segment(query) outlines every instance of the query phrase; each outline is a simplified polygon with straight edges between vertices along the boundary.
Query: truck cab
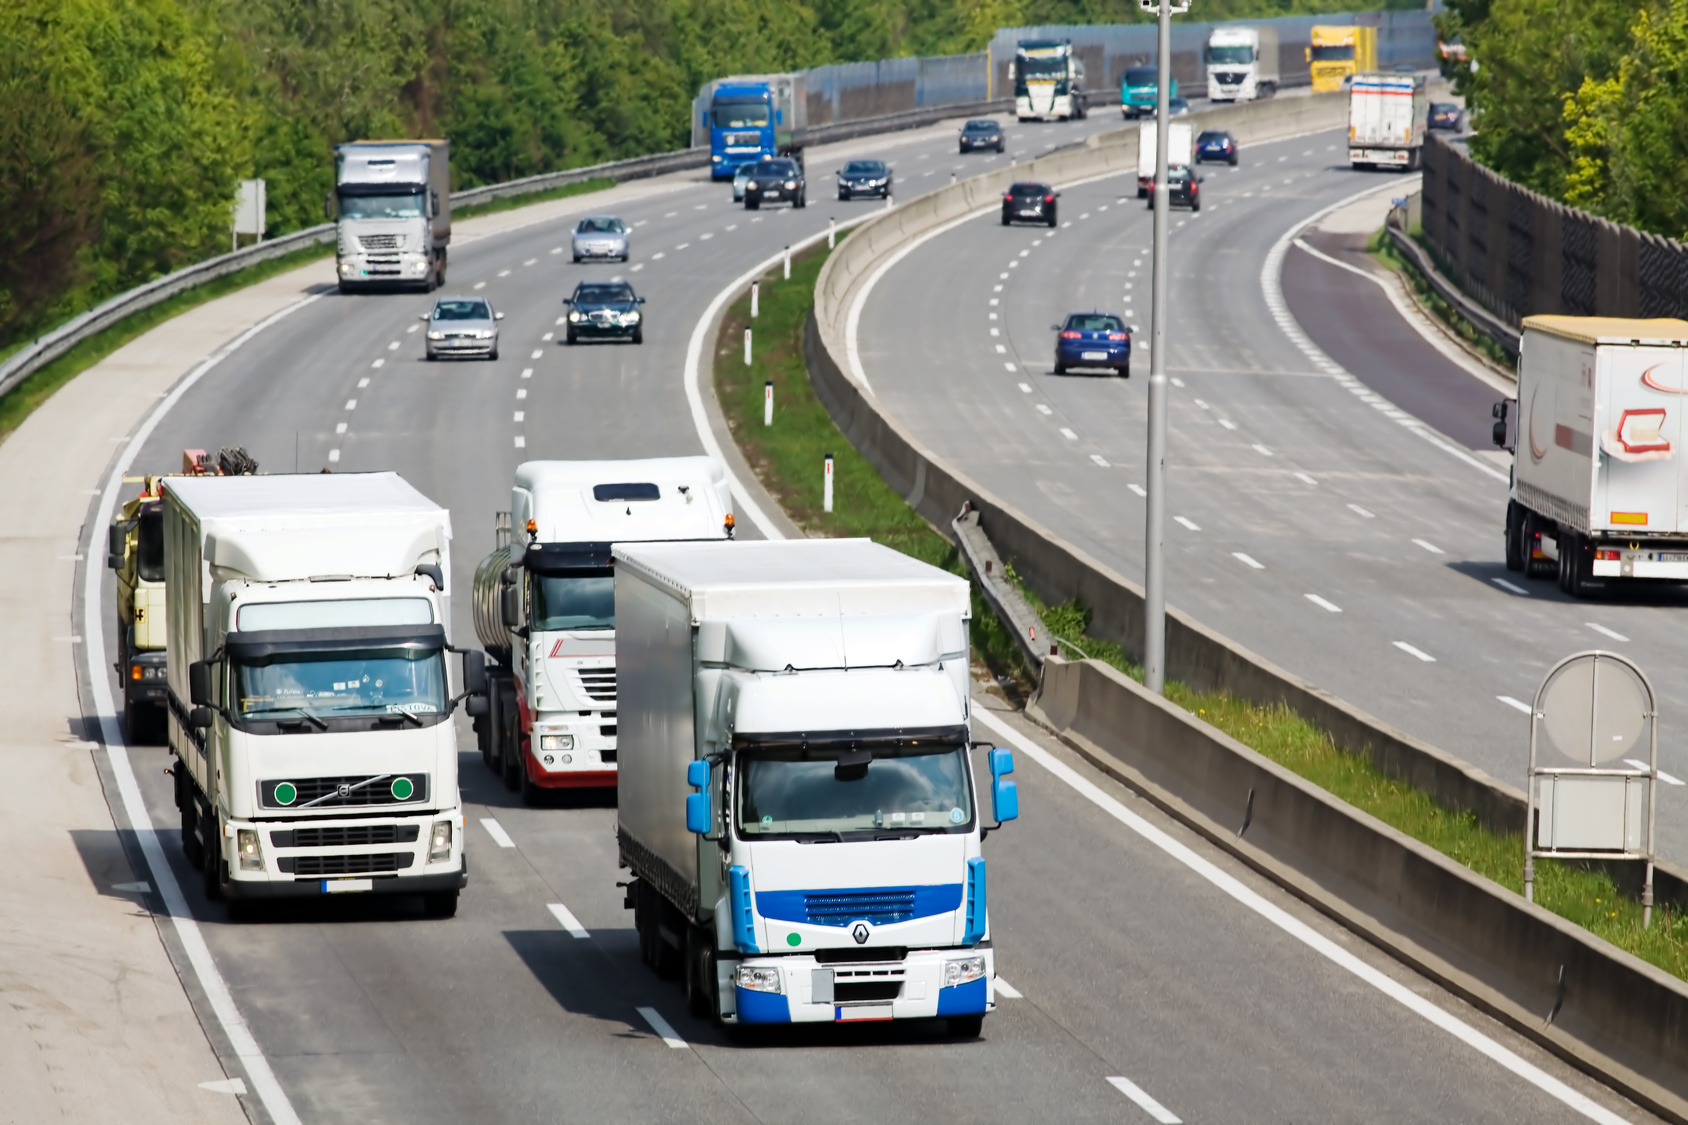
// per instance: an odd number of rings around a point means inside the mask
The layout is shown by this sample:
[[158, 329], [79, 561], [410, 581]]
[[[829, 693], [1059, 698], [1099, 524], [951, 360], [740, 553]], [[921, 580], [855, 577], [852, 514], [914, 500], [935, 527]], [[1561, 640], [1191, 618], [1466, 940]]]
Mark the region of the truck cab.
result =
[[1210, 33], [1204, 57], [1207, 70], [1209, 100], [1216, 102], [1248, 101], [1274, 96], [1278, 79], [1278, 44], [1276, 28], [1236, 27], [1221, 26]]
[[[701, 98], [711, 156], [711, 178], [715, 181], [731, 180], [742, 165], [759, 163], [764, 157], [788, 156], [801, 162], [807, 115], [807, 103], [802, 75], [780, 75], [764, 77], [727, 79], [706, 88]], [[704, 137], [694, 136], [694, 143], [703, 144]]]
[[335, 188], [325, 207], [337, 224], [336, 266], [340, 291], [375, 288], [410, 288], [428, 292], [445, 282], [451, 216], [449, 142], [442, 140], [420, 141], [362, 141], [335, 146]]
[[1377, 66], [1377, 28], [1372, 26], [1342, 25], [1321, 25], [1310, 28], [1310, 45], [1305, 50], [1309, 66], [1311, 86], [1314, 93], [1336, 92], [1345, 88], [1356, 74], [1375, 70]]
[[1021, 41], [1017, 46], [1011, 74], [1014, 83], [1016, 117], [1019, 121], [1083, 119], [1087, 114], [1084, 66], [1074, 52], [1070, 41]]
[[[1151, 66], [1128, 67], [1122, 79], [1120, 101], [1123, 117], [1128, 120], [1140, 117], [1152, 116], [1156, 113], [1158, 96], [1158, 68]], [[1178, 87], [1176, 79], [1172, 77], [1169, 81], [1169, 99], [1178, 97]]]

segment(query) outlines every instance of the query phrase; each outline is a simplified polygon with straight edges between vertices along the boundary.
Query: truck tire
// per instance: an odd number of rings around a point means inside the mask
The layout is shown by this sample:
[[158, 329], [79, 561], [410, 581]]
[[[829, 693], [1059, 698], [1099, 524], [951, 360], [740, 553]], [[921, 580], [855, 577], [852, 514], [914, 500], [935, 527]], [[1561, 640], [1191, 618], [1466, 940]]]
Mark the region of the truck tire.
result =
[[181, 841], [185, 858], [192, 869], [198, 870], [203, 866], [204, 854], [197, 817], [197, 805], [191, 782], [188, 778], [185, 765], [177, 758], [172, 768], [176, 789], [180, 820]]
[[522, 767], [521, 757], [523, 753], [520, 736], [518, 716], [513, 697], [513, 685], [508, 685], [504, 694], [503, 729], [503, 738], [501, 760], [501, 775], [507, 789], [515, 792], [519, 787]]
[[975, 1039], [979, 1037], [982, 1031], [983, 1015], [978, 1015], [958, 1017], [949, 1017], [947, 1021], [950, 1037], [961, 1039]]
[[636, 879], [630, 887], [634, 901], [634, 924], [641, 961], [648, 967], [655, 968], [654, 936], [655, 927], [651, 919], [653, 897], [643, 879]]
[[674, 980], [683, 976], [684, 966], [687, 922], [676, 908], [663, 897], [652, 892], [656, 908], [652, 912], [652, 941], [654, 958], [653, 967], [660, 980]]
[[536, 807], [544, 804], [545, 790], [532, 780], [524, 758], [520, 766], [519, 789], [523, 804], [529, 807]]
[[712, 936], [704, 928], [689, 924], [687, 928], [687, 947], [685, 955], [685, 991], [690, 1015], [701, 1018], [712, 1018], [719, 1010], [715, 996], [716, 975]]
[[224, 864], [219, 843], [221, 824], [213, 817], [200, 817], [201, 833], [202, 860], [200, 869], [205, 897], [210, 901], [221, 901], [223, 897], [222, 885]]
[[430, 918], [450, 918], [456, 915], [460, 892], [457, 888], [448, 891], [430, 892], [422, 895], [424, 913]]
[[1506, 568], [1513, 572], [1522, 572], [1525, 568], [1527, 557], [1524, 545], [1524, 527], [1526, 511], [1517, 502], [1509, 500], [1505, 519], [1504, 540], [1504, 556]]
[[1580, 599], [1590, 599], [1605, 586], [1604, 581], [1595, 579], [1592, 570], [1594, 547], [1592, 540], [1580, 534], [1568, 532], [1561, 535], [1560, 550], [1561, 589], [1569, 596]]

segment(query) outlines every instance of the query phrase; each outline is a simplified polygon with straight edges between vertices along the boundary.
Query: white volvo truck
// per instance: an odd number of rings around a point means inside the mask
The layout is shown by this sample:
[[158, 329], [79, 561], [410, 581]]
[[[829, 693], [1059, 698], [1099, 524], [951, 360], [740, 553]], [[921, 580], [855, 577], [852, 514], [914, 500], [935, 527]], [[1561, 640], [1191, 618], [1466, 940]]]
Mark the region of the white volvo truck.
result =
[[[1511, 491], [1505, 523], [1505, 558], [1508, 569], [1537, 577], [1557, 576], [1561, 590], [1577, 598], [1635, 580], [1688, 581], [1688, 460], [1684, 456], [1683, 408], [1688, 391], [1688, 320], [1650, 320], [1542, 315], [1523, 319]], [[1495, 404], [1495, 444], [1507, 445], [1509, 401]]]
[[[1018, 811], [1010, 751], [992, 748], [975, 757], [969, 733], [969, 590], [967, 581], [867, 540], [804, 540], [737, 544], [625, 544], [615, 548], [622, 748], [617, 836], [642, 956], [661, 976], [683, 975], [692, 1012], [739, 1024], [945, 1018], [956, 1035], [975, 1036], [993, 1006], [994, 971], [981, 840]], [[975, 783], [976, 760], [990, 772]]]
[[[168, 634], [169, 735], [184, 850], [203, 873], [207, 896], [233, 900], [343, 893], [420, 894], [430, 915], [450, 916], [466, 879], [453, 710], [446, 669], [450, 514], [393, 473], [366, 474], [165, 478], [161, 483]], [[464, 680], [470, 688], [482, 688], [483, 659], [477, 651], [464, 656]], [[472, 712], [485, 698], [470, 695]]]
[[419, 141], [362, 141], [335, 146], [336, 188], [327, 202], [327, 213], [337, 224], [336, 266], [340, 291], [401, 287], [429, 291], [445, 282], [451, 227], [449, 142], [442, 140]]
[[1274, 96], [1279, 82], [1279, 47], [1276, 27], [1263, 26], [1223, 26], [1214, 28], [1210, 33], [1205, 53], [1209, 100], [1216, 103], [1257, 100]]
[[616, 624], [611, 550], [614, 543], [653, 540], [724, 540], [732, 536], [734, 518], [724, 469], [711, 457], [616, 461], [530, 461], [517, 466], [509, 513], [498, 513], [496, 549], [478, 564], [472, 589], [476, 632], [492, 661], [488, 671], [490, 708], [474, 725], [484, 762], [530, 804], [546, 789], [614, 787], [617, 779]]

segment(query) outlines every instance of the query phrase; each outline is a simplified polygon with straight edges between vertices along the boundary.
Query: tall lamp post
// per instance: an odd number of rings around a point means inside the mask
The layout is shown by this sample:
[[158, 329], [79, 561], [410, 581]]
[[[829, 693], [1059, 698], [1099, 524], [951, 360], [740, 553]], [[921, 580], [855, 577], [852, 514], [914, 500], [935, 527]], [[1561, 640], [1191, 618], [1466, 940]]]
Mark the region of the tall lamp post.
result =
[[1156, 154], [1153, 193], [1153, 237], [1146, 485], [1144, 648], [1144, 686], [1157, 694], [1164, 691], [1166, 656], [1164, 534], [1167, 359], [1166, 355], [1169, 185], [1168, 178], [1171, 47], [1170, 15], [1187, 11], [1190, 0], [1139, 0], [1140, 6], [1158, 17]]

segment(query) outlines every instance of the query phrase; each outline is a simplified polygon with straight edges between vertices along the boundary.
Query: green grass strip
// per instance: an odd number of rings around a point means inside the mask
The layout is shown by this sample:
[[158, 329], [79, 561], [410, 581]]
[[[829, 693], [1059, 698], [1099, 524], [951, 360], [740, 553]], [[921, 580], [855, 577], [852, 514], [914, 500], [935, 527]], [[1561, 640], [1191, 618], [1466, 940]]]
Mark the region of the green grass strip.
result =
[[1381, 263], [1404, 277], [1420, 303], [1461, 338], [1495, 364], [1509, 371], [1516, 371], [1516, 363], [1496, 341], [1465, 319], [1454, 306], [1438, 295], [1417, 267], [1399, 252], [1385, 230], [1380, 229], [1367, 244], [1367, 250]]
[[[815, 281], [829, 251], [822, 247], [794, 258], [789, 282], [777, 270], [760, 280], [759, 317], [750, 319], [748, 294], [729, 308], [716, 348], [715, 388], [730, 429], [757, 477], [795, 523], [811, 536], [866, 536], [955, 573], [966, 573], [954, 547], [906, 504], [838, 430], [813, 391], [802, 353], [802, 331], [812, 306]], [[1283, 706], [1263, 707], [1169, 682], [1167, 698], [1209, 724], [1330, 793], [1516, 893], [1522, 893], [1522, 836], [1488, 831], [1471, 814], [1450, 811], [1412, 787], [1377, 770], [1368, 760], [1338, 748], [1329, 737]], [[1671, 974], [1688, 979], [1688, 914], [1657, 907], [1651, 929], [1642, 929], [1640, 905], [1621, 892], [1607, 874], [1546, 860], [1537, 864], [1536, 902]], [[1030, 674], [1006, 630], [974, 589], [972, 633], [975, 663], [1015, 690], [1030, 686]], [[1051, 632], [1141, 682], [1141, 668], [1127, 659], [1120, 645], [1088, 635], [1091, 614], [1078, 603], [1048, 606], [1026, 591]], [[823, 511], [823, 456], [834, 455], [834, 512]], [[774, 425], [763, 425], [764, 382], [774, 384]], [[753, 363], [741, 361], [744, 328], [753, 328]]]

